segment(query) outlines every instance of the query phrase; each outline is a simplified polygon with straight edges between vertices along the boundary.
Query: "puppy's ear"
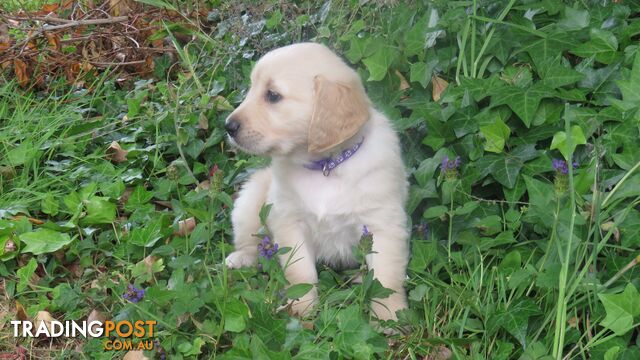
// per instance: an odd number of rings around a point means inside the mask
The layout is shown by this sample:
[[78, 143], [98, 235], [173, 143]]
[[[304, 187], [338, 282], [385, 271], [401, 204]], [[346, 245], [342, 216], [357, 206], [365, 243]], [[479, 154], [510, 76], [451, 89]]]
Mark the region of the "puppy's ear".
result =
[[315, 97], [312, 115], [308, 131], [308, 152], [313, 153], [320, 153], [341, 143], [353, 136], [364, 124], [370, 118], [370, 103], [360, 84], [349, 84], [330, 81], [321, 76], [316, 76], [314, 80]]

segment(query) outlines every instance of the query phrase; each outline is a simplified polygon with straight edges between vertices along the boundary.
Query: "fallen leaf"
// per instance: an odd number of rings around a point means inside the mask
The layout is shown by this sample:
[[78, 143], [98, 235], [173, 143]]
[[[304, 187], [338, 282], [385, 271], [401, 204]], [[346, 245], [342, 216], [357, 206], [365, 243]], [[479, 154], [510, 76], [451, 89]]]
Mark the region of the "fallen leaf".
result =
[[189, 234], [195, 229], [196, 225], [196, 221], [194, 217], [187, 218], [189, 219], [179, 221], [178, 224], [178, 230], [174, 232], [174, 235], [183, 236], [185, 236]]
[[210, 188], [210, 181], [208, 180], [204, 180], [198, 184], [195, 190], [197, 192], [199, 192], [205, 190], [209, 190]]
[[441, 99], [441, 95], [446, 89], [448, 85], [448, 82], [434, 74], [432, 77], [432, 96], [433, 100], [437, 102]]
[[47, 32], [45, 33], [49, 46], [57, 51], [60, 51], [61, 47], [60, 46], [60, 41], [59, 37], [55, 34], [54, 34]]
[[432, 350], [430, 354], [425, 357], [424, 360], [446, 360], [451, 358], [452, 356], [452, 351], [443, 345], [441, 345], [436, 348]]
[[[37, 219], [29, 217], [27, 217], [27, 220], [31, 223], [37, 225], [41, 225], [45, 223], [44, 221]], [[15, 220], [21, 220], [19, 219], [26, 217], [23, 215], [16, 215], [18, 216], [14, 216], [10, 219]]]
[[209, 128], [209, 124], [208, 119], [204, 113], [205, 112], [201, 112], [199, 116], [198, 123], [198, 127], [201, 129], [206, 130]]
[[154, 264], [158, 259], [158, 257], [150, 255], [143, 259], [145, 266], [146, 269], [148, 274], [153, 274], [153, 268]]
[[119, 163], [127, 161], [127, 157], [128, 151], [122, 149], [118, 142], [114, 141], [110, 144], [110, 145], [106, 151], [107, 155], [107, 159], [108, 159], [115, 163]]
[[613, 229], [613, 235], [617, 243], [618, 242], [620, 241], [620, 232], [618, 228], [616, 227], [614, 222], [610, 221], [601, 224], [601, 230], [607, 232]]
[[167, 201], [154, 200], [153, 203], [154, 203], [160, 207], [164, 208], [173, 209], [173, 205], [171, 202]]
[[141, 350], [133, 350], [128, 352], [127, 352], [122, 359], [125, 360], [148, 360], [148, 359]]
[[54, 12], [59, 8], [59, 4], [55, 3], [53, 4], [44, 4], [42, 8], [42, 12], [46, 14], [49, 13]]
[[23, 306], [18, 302], [16, 300], [15, 304], [16, 308], [16, 319], [22, 321], [27, 321], [28, 319], [28, 317], [25, 311]]
[[130, 197], [133, 192], [134, 188], [132, 187], [127, 187], [124, 191], [122, 195], [119, 197], [118, 202], [118, 203], [122, 205], [126, 204]]
[[[100, 311], [96, 309], [93, 309], [87, 318], [87, 324], [91, 324], [93, 322], [100, 322], [101, 325], [104, 324], [104, 323], [107, 319], [106, 315]], [[100, 326], [100, 325], [97, 324], [93, 324], [95, 325], [91, 326], [92, 331], [96, 331], [94, 330]]]
[[13, 61], [14, 65], [14, 69], [16, 77], [20, 86], [25, 87], [28, 85], [29, 81], [29, 77], [27, 73], [27, 66], [25, 62], [19, 59], [14, 59]]
[[[0, 166], [0, 177], [2, 177], [7, 180], [12, 179], [16, 174], [16, 172], [14, 168], [9, 166]], [[4, 62], [7, 63], [9, 62]]]
[[399, 90], [402, 91], [403, 91], [410, 88], [410, 86], [405, 77], [397, 70], [396, 69], [395, 73], [398, 77], [400, 80]]
[[51, 323], [54, 319], [55, 320], [49, 312], [45, 311], [39, 311], [36, 316], [35, 321], [35, 327], [36, 329], [40, 327], [43, 321], [50, 334], [52, 331]]

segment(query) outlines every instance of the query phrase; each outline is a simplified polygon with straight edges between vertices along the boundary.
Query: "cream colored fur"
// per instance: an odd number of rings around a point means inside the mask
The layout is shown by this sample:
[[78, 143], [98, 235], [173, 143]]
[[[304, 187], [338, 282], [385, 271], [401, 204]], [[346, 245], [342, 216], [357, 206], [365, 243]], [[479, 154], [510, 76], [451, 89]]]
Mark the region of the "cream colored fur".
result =
[[[407, 221], [404, 205], [407, 195], [407, 183], [397, 135], [386, 117], [372, 107], [358, 75], [325, 46], [311, 43], [300, 43], [271, 51], [258, 61], [251, 75], [252, 85], [244, 101], [229, 117], [240, 123], [240, 129], [230, 141], [245, 152], [272, 157], [272, 165], [253, 174], [241, 191], [232, 214], [235, 250], [226, 259], [226, 265], [233, 268], [254, 265], [257, 260], [257, 245], [260, 239], [253, 236], [259, 229], [258, 211], [265, 202], [273, 205], [267, 224], [280, 247], [290, 247], [295, 250], [280, 257], [290, 284], [317, 282], [316, 261], [340, 268], [356, 265], [351, 249], [358, 243], [364, 224], [373, 234], [373, 253], [366, 257], [367, 264], [381, 284], [395, 291], [389, 298], [373, 300], [372, 309], [379, 319], [396, 319], [395, 312], [408, 306], [403, 285], [409, 255]], [[364, 142], [356, 154], [340, 165], [327, 176], [303, 167], [313, 160], [336, 154], [364, 138]], [[316, 287], [302, 298], [290, 301], [293, 313], [307, 314], [317, 300], [318, 293]], [[269, 90], [283, 97], [276, 103], [267, 102], [266, 94]]]

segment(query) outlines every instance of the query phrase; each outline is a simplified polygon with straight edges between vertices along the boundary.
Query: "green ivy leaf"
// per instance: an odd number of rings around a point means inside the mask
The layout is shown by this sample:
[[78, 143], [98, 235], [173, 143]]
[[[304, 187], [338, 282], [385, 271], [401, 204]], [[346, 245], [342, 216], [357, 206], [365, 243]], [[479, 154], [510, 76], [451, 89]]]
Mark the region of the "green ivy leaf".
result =
[[503, 308], [497, 310], [495, 314], [491, 317], [487, 323], [487, 332], [491, 334], [495, 333], [499, 327], [503, 328], [516, 338], [524, 348], [526, 345], [526, 337], [528, 326], [528, 319], [532, 316], [541, 313], [538, 307], [531, 299], [525, 298], [521, 298], [514, 301], [510, 306]]
[[515, 272], [516, 270], [520, 269], [521, 265], [521, 254], [517, 249], [506, 254], [498, 266], [498, 270], [502, 273], [508, 276]]
[[515, 86], [506, 86], [496, 90], [492, 96], [492, 101], [491, 106], [504, 105], [508, 105], [518, 116], [522, 120], [526, 127], [529, 127], [535, 115], [542, 98], [551, 97], [555, 95], [554, 91], [542, 83], [539, 82], [525, 89]]
[[593, 28], [590, 33], [591, 37], [591, 40], [585, 43], [579, 45], [571, 50], [572, 53], [583, 58], [594, 56], [597, 61], [606, 64], [610, 64], [615, 61], [618, 56], [617, 50], [618, 48], [618, 41], [615, 35], [609, 31]]
[[438, 59], [431, 59], [427, 62], [419, 62], [411, 64], [410, 69], [410, 82], [417, 82], [421, 84], [425, 89], [431, 80], [433, 70], [438, 63]]
[[623, 292], [618, 294], [597, 294], [605, 308], [606, 316], [601, 325], [613, 331], [618, 336], [622, 336], [634, 327], [634, 317], [640, 315], [640, 295], [635, 287], [629, 283], [625, 288]]
[[29, 285], [31, 277], [33, 276], [37, 267], [37, 263], [36, 259], [32, 257], [27, 264], [16, 271], [19, 281], [17, 285], [17, 292], [21, 292]]
[[503, 153], [499, 155], [487, 155], [477, 160], [475, 165], [480, 170], [481, 174], [487, 174], [491, 173], [494, 179], [509, 189], [513, 188], [517, 180], [520, 171], [524, 163], [522, 159], [517, 156]]
[[579, 145], [586, 144], [586, 140], [583, 132], [580, 126], [575, 125], [571, 127], [572, 141], [572, 149], [569, 149], [569, 146], [567, 142], [567, 136], [566, 132], [562, 131], [556, 133], [553, 138], [550, 148], [551, 150], [558, 149], [562, 154], [565, 160], [569, 161], [569, 153], [574, 151], [578, 144]]
[[302, 297], [310, 291], [313, 287], [313, 284], [301, 283], [300, 284], [296, 284], [291, 286], [286, 290], [286, 294], [287, 298], [292, 299], [298, 299]]
[[132, 229], [127, 236], [131, 244], [139, 246], [149, 247], [153, 246], [156, 242], [162, 238], [161, 228], [162, 224], [161, 219], [154, 219], [143, 226]]
[[524, 46], [521, 50], [522, 51], [528, 52], [534, 63], [539, 74], [543, 77], [549, 66], [556, 59], [559, 54], [575, 45], [577, 41], [575, 36], [565, 31], [560, 31], [555, 33], [550, 33], [545, 37]]
[[447, 207], [440, 205], [438, 206], [433, 206], [426, 209], [423, 215], [424, 219], [432, 219], [439, 218], [447, 213], [448, 209]]
[[510, 135], [510, 129], [500, 118], [496, 118], [492, 124], [483, 126], [480, 126], [480, 130], [484, 137], [485, 141], [484, 149], [489, 152], [500, 153], [503, 151], [505, 144], [508, 139]]
[[125, 210], [132, 212], [141, 206], [149, 202], [153, 197], [153, 193], [145, 189], [143, 185], [138, 185], [131, 193], [125, 205]]
[[41, 208], [42, 212], [49, 215], [54, 216], [58, 214], [59, 208], [58, 202], [57, 200], [51, 192], [47, 192], [43, 198], [41, 202]]
[[584, 78], [584, 74], [570, 68], [564, 66], [558, 63], [549, 67], [544, 76], [542, 83], [552, 89], [567, 85], [572, 84], [581, 80]]
[[246, 327], [246, 321], [248, 317], [249, 313], [249, 309], [245, 303], [237, 299], [231, 297], [228, 301], [224, 310], [224, 330], [231, 332], [242, 332]]
[[561, 28], [568, 31], [573, 31], [582, 29], [588, 26], [590, 21], [590, 15], [588, 10], [575, 9], [569, 6], [564, 9], [565, 14], [564, 18], [559, 21], [557, 25]]
[[32, 253], [36, 255], [54, 252], [60, 249], [71, 242], [72, 238], [67, 234], [43, 228], [35, 231], [22, 234], [19, 236], [20, 240], [26, 245], [22, 251]]
[[398, 50], [389, 46], [385, 46], [380, 48], [371, 56], [363, 60], [363, 62], [369, 72], [370, 76], [368, 81], [379, 81], [383, 79], [386, 75], [390, 66], [394, 62], [398, 55]]
[[115, 219], [116, 215], [116, 205], [110, 202], [108, 198], [104, 197], [92, 196], [94, 197], [89, 198], [85, 203], [87, 215], [82, 219], [82, 224], [108, 224], [112, 223]]
[[640, 105], [640, 51], [637, 51], [634, 60], [632, 70], [629, 77], [625, 79], [616, 81], [616, 83], [621, 91], [623, 100], [622, 105], [622, 109], [630, 109]]

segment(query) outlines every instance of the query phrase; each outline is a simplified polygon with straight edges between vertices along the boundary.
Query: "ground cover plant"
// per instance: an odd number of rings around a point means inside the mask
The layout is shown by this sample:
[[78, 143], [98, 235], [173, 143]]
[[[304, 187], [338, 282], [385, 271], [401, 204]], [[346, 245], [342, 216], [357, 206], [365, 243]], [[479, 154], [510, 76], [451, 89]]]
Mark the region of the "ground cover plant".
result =
[[[378, 358], [419, 359], [640, 359], [640, 301], [637, 263], [640, 259], [640, 113], [639, 3], [632, 1], [447, 1], [415, 2], [373, 1], [201, 3], [144, 0], [137, 12], [151, 11], [153, 31], [135, 40], [144, 48], [168, 48], [137, 59], [137, 69], [103, 63], [123, 60], [87, 59], [83, 41], [63, 51], [43, 33], [29, 48], [42, 57], [15, 51], [39, 20], [14, 20], [43, 9], [42, 4], [8, 2], [0, 15], [0, 49], [13, 58], [3, 58], [0, 106], [0, 353], [17, 358], [119, 358], [127, 352], [103, 350], [104, 339], [14, 339], [9, 320], [50, 316], [58, 320], [111, 319], [153, 319], [158, 321], [155, 350], [144, 353], [148, 358], [303, 359]], [[407, 208], [412, 220], [412, 257], [406, 284], [411, 307], [400, 315], [395, 334], [386, 336], [369, 322], [368, 300], [386, 293], [363, 268], [339, 273], [319, 265], [321, 299], [316, 314], [299, 320], [278, 309], [288, 297], [301, 296], [309, 287], [288, 288], [274, 255], [278, 240], [262, 233], [260, 267], [230, 271], [220, 264], [231, 248], [230, 210], [234, 193], [249, 169], [265, 165], [265, 160], [236, 153], [224, 143], [223, 121], [248, 88], [248, 73], [259, 56], [274, 47], [305, 40], [321, 41], [337, 51], [361, 74], [373, 102], [392, 119], [401, 136], [411, 189]], [[66, 52], [63, 58], [76, 65], [70, 76], [63, 61], [56, 67], [39, 67], [40, 62]], [[69, 36], [109, 35], [97, 24], [82, 27]], [[45, 9], [61, 19], [73, 13], [65, 5]], [[92, 14], [89, 2], [77, 2], [72, 9]], [[370, 234], [364, 234], [359, 256], [366, 252]], [[362, 285], [349, 281], [359, 272], [365, 274]]]

